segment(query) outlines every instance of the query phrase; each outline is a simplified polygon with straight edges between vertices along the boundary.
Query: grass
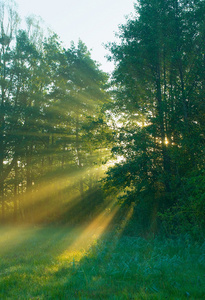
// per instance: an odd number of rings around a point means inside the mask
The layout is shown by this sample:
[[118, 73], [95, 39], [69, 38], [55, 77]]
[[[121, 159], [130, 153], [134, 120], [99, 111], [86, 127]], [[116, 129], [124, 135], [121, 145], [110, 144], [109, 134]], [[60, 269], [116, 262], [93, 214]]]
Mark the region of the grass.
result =
[[3, 228], [0, 231], [0, 299], [87, 299], [110, 299], [114, 300], [123, 299], [205, 299], [205, 244], [194, 242], [187, 236], [176, 240], [145, 240], [141, 238], [124, 236], [119, 237], [116, 232], [105, 234], [102, 238], [97, 240], [93, 234], [82, 235], [82, 228], [59, 228], [55, 227], [37, 228]]

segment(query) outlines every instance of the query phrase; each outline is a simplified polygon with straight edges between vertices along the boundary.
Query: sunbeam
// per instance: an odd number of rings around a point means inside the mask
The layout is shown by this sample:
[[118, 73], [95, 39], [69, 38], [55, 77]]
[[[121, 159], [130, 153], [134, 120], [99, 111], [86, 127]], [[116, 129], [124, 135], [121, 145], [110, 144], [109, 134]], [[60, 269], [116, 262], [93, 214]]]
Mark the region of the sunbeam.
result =
[[25, 210], [30, 211], [29, 216], [31, 222], [36, 222], [43, 221], [44, 217], [48, 216], [47, 217], [56, 211], [60, 214], [64, 211], [66, 203], [70, 209], [79, 203], [80, 199], [80, 195], [79, 190], [72, 187], [77, 184], [78, 184], [79, 180], [88, 176], [92, 175], [97, 174], [99, 178], [103, 176], [105, 171], [105, 167], [103, 166], [97, 168], [94, 166], [93, 168], [77, 170], [71, 174], [64, 174], [57, 178], [56, 177], [51, 180], [46, 182], [46, 181], [34, 187], [28, 191], [15, 197], [19, 205], [23, 215]]
[[119, 208], [116, 204], [114, 200], [110, 205], [108, 205], [106, 209], [97, 216], [81, 233], [74, 242], [73, 244], [69, 245], [69, 246], [59, 257], [59, 259], [70, 257], [71, 253], [82, 250], [81, 251], [82, 255], [81, 257], [82, 257], [84, 252], [85, 252], [90, 248], [94, 241], [95, 241], [101, 237], [103, 233], [105, 233], [108, 226], [116, 214]]

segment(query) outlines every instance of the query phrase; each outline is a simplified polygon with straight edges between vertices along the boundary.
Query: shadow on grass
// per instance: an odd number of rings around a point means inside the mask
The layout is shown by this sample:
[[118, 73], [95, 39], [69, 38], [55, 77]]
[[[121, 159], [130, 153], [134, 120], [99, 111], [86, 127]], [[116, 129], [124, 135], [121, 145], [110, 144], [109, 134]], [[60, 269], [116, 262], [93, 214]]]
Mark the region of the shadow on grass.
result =
[[[118, 238], [116, 235], [111, 234], [105, 239], [99, 240], [96, 244], [91, 247], [87, 255], [83, 256], [79, 263], [73, 262], [69, 268], [61, 267], [53, 275], [56, 281], [64, 276], [65, 283], [61, 286], [56, 286], [56, 290], [51, 297], [58, 299], [176, 299], [204, 299], [205, 291], [205, 285], [204, 274], [205, 268], [203, 252], [205, 245], [192, 246], [184, 241], [147, 241], [141, 238], [134, 238], [122, 236]], [[190, 246], [185, 251], [184, 246]], [[193, 257], [196, 261], [193, 265]]]

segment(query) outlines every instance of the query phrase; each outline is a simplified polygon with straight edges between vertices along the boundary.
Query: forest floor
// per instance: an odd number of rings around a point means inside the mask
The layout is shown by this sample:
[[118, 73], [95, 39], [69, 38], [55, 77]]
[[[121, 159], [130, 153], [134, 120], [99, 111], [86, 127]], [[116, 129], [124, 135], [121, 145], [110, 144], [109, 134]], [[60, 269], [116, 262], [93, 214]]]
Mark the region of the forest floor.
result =
[[53, 227], [36, 228], [26, 227], [0, 227], [0, 299], [69, 299], [103, 299], [164, 299], [205, 299], [205, 243], [192, 242], [188, 236], [174, 240], [164, 239], [147, 240], [137, 237], [121, 236], [116, 232], [105, 233], [102, 238], [97, 238], [93, 232], [85, 234], [82, 228]]

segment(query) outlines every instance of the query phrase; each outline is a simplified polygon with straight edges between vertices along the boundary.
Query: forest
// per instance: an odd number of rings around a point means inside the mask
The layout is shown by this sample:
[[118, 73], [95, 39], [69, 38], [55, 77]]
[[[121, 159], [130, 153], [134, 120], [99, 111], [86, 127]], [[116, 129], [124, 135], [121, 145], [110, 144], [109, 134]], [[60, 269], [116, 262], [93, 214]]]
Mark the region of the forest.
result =
[[205, 205], [204, 148], [204, 119], [205, 111], [204, 94], [205, 90], [204, 21], [204, 1], [141, 1], [140, 6], [136, 8], [136, 18], [129, 20], [119, 31], [120, 44], [111, 43], [106, 46], [111, 50], [109, 59], [115, 62], [116, 67], [111, 79], [100, 68], [97, 62], [93, 61], [85, 44], [81, 40], [76, 47], [73, 43], [69, 49], [64, 49], [56, 34], [45, 37], [37, 19], [27, 18], [27, 30], [19, 29], [19, 17], [13, 7], [1, 6], [0, 92], [1, 98], [0, 111], [0, 205], [2, 222], [8, 221], [23, 222], [79, 222], [94, 215], [96, 210], [106, 208], [112, 198], [121, 207], [119, 217], [123, 218], [126, 210], [133, 209], [133, 220], [142, 231], [157, 232], [161, 230], [169, 234], [182, 230], [201, 231], [204, 226]]
[[[26, 241], [36, 254], [36, 260], [41, 256], [39, 243], [48, 255], [53, 255], [47, 244], [43, 244], [43, 237], [49, 236], [59, 253], [64, 247], [66, 239], [65, 228], [84, 228], [83, 236], [78, 232], [80, 244], [84, 245], [90, 231], [100, 237], [107, 232], [115, 246], [110, 245], [107, 239], [97, 240], [95, 249], [91, 247], [91, 256], [86, 258], [95, 261], [92, 271], [84, 257], [83, 266], [78, 265], [73, 256], [71, 273], [75, 282], [64, 283], [61, 291], [47, 286], [42, 294], [33, 286], [31, 294], [4, 294], [7, 284], [12, 285], [8, 278], [0, 282], [2, 299], [67, 299], [165, 299], [169, 295], [173, 299], [203, 299], [202, 271], [205, 265], [204, 251], [205, 215], [205, 98], [205, 2], [201, 0], [140, 0], [135, 3], [135, 15], [123, 25], [119, 25], [118, 42], [108, 42], [106, 46], [110, 53], [107, 59], [114, 62], [115, 68], [111, 75], [103, 72], [99, 63], [93, 60], [90, 51], [80, 39], [77, 45], [71, 42], [70, 48], [65, 48], [57, 35], [52, 32], [46, 33], [42, 30], [40, 21], [34, 17], [27, 17], [24, 30], [20, 25], [20, 18], [13, 4], [1, 1], [0, 8], [0, 200], [1, 247], [12, 256], [11, 247], [22, 253], [19, 243], [26, 249]], [[187, 291], [191, 284], [165, 282], [167, 292], [162, 282], [162, 264], [165, 271], [174, 265], [178, 273], [178, 262], [181, 268], [198, 256], [199, 266], [195, 273], [187, 267], [187, 281], [190, 271], [196, 281], [193, 292]], [[138, 295], [128, 285], [133, 284], [132, 269], [136, 262], [126, 260], [126, 242], [132, 257], [137, 250], [140, 257], [145, 257], [148, 266], [137, 264], [141, 276], [137, 287]], [[154, 272], [155, 284], [147, 271], [154, 262], [152, 254], [157, 257], [157, 247], [164, 247], [164, 251], [170, 255]], [[66, 276], [68, 253], [66, 258], [62, 256], [55, 276]], [[114, 288], [120, 268], [123, 273], [123, 287], [120, 293]], [[183, 252], [182, 256], [175, 253], [173, 240], [178, 241], [178, 250], [184, 248], [185, 243], [190, 243], [189, 252]], [[12, 228], [31, 230], [37, 242], [32, 241], [28, 232], [14, 233]], [[110, 254], [117, 245], [123, 262]], [[111, 271], [102, 264], [103, 256], [113, 264]], [[99, 294], [101, 281], [110, 286]], [[7, 237], [3, 232], [9, 228], [8, 246], [3, 244]], [[101, 273], [94, 268], [101, 263], [102, 267]], [[78, 285], [81, 279], [85, 281], [83, 288]], [[114, 276], [110, 282], [104, 281], [110, 276]], [[71, 240], [77, 238], [71, 233]], [[110, 295], [111, 289], [116, 296]]]

